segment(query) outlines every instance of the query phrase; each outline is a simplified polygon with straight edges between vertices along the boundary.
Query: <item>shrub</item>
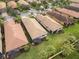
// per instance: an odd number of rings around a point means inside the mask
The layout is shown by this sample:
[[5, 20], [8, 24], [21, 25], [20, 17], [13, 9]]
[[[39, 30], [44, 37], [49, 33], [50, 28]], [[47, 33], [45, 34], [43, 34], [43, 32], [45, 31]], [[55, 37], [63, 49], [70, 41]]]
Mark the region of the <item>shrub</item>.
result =
[[65, 56], [69, 55], [73, 52], [75, 51], [74, 45], [69, 43], [65, 44], [64, 44], [62, 48], [64, 51], [62, 54]]
[[51, 45], [49, 46], [46, 47], [46, 48], [39, 52], [39, 57], [42, 59], [46, 59], [53, 54], [57, 53], [56, 52], [56, 48]]
[[57, 0], [53, 1], [52, 5], [62, 7], [67, 6], [71, 3], [70, 2], [69, 0]]
[[20, 23], [21, 21], [21, 17], [18, 15], [16, 15], [15, 20], [15, 22]]
[[26, 11], [30, 9], [30, 6], [29, 5], [24, 7], [19, 5], [17, 2], [18, 7], [16, 8], [21, 12], [28, 12]]
[[31, 3], [30, 4], [31, 8], [38, 10], [40, 10], [41, 3], [33, 2]]

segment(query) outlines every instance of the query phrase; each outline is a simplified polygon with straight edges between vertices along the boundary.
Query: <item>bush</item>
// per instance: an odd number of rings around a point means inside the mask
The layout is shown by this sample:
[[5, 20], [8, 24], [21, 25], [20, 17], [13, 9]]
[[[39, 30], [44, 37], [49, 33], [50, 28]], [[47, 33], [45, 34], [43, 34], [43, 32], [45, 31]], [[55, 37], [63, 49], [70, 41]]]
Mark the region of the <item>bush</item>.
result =
[[75, 51], [74, 45], [69, 43], [65, 44], [64, 44], [62, 48], [62, 49], [65, 51], [61, 54], [65, 56], [72, 54], [71, 53]]
[[75, 48], [79, 53], [79, 41], [75, 43]]
[[39, 55], [40, 59], [48, 59], [49, 55], [50, 57], [51, 55], [56, 53], [56, 48], [51, 45], [49, 46], [46, 47], [46, 48], [39, 52]]
[[52, 5], [62, 7], [68, 6], [70, 3], [70, 1], [68, 0], [57, 0], [53, 2]]
[[68, 39], [68, 40], [71, 44], [75, 42], [77, 40], [76, 36], [70, 36]]
[[40, 10], [41, 3], [33, 2], [31, 3], [30, 4], [31, 8], [38, 10]]
[[21, 21], [21, 17], [18, 15], [16, 15], [15, 20], [15, 22], [20, 23]]
[[28, 12], [26, 11], [30, 9], [30, 8], [29, 4], [28, 6], [24, 6], [24, 7], [19, 5], [17, 2], [18, 7], [16, 8], [21, 12]]

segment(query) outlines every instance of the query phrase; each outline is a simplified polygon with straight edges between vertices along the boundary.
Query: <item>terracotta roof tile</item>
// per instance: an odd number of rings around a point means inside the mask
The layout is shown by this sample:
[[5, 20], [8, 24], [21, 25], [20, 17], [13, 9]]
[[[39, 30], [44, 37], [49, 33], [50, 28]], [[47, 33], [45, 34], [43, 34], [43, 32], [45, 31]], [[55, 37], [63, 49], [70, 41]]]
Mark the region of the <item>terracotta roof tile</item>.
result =
[[79, 3], [79, 0], [70, 0], [70, 1], [75, 3]]
[[32, 18], [20, 16], [22, 17], [22, 21], [24, 25], [32, 39], [41, 38], [42, 37], [43, 39], [43, 35], [47, 35], [47, 33], [45, 29], [34, 19]]
[[60, 12], [68, 15], [76, 18], [79, 18], [79, 12], [78, 12], [71, 10], [64, 8], [56, 8], [56, 10]]
[[79, 12], [79, 4], [77, 3], [72, 3], [68, 6], [64, 8], [66, 8], [72, 10]]
[[65, 16], [65, 15], [62, 14], [54, 10], [50, 11], [49, 10], [47, 14], [52, 18], [59, 23], [63, 25], [65, 24], [66, 25], [72, 24], [74, 22], [73, 19], [70, 18]]
[[38, 21], [39, 22], [49, 31], [55, 32], [54, 31], [62, 29], [62, 26], [51, 18], [46, 15], [45, 16], [38, 14], [36, 17], [36, 18]]
[[20, 47], [28, 43], [27, 39], [20, 24], [16, 24], [13, 20], [8, 20], [7, 22], [7, 19], [4, 23], [5, 37], [6, 51], [7, 52], [8, 52], [15, 49]]
[[72, 3], [69, 5], [75, 7], [79, 8], [79, 4], [75, 3]]
[[14, 1], [10, 1], [7, 3], [8, 7], [15, 8], [17, 8], [17, 3]]

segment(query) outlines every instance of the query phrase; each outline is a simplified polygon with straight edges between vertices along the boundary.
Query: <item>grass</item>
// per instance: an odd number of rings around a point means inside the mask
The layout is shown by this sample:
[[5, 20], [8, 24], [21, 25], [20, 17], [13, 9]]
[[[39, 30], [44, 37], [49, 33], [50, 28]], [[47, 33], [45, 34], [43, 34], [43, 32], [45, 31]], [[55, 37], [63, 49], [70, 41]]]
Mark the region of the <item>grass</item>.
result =
[[[48, 40], [43, 42], [40, 44], [36, 46], [31, 46], [29, 51], [27, 52], [25, 52], [15, 58], [16, 59], [47, 59], [47, 56], [51, 55], [52, 53], [56, 53], [57, 50], [61, 48], [59, 47], [63, 47], [61, 46], [64, 44], [60, 43], [66, 41], [68, 37], [72, 34], [77, 33], [79, 32], [79, 24], [77, 23], [74, 25], [64, 29], [64, 33], [58, 34], [56, 34], [52, 35], [54, 34], [49, 34], [47, 38]], [[72, 53], [72, 54], [64, 58], [62, 59], [75, 59], [79, 59], [79, 53], [75, 52]], [[55, 58], [53, 59], [61, 59], [63, 58], [61, 58], [58, 56]]]
[[79, 59], [79, 53], [75, 51], [76, 52], [74, 52], [70, 55], [63, 58], [62, 58], [59, 56], [58, 56], [53, 59]]

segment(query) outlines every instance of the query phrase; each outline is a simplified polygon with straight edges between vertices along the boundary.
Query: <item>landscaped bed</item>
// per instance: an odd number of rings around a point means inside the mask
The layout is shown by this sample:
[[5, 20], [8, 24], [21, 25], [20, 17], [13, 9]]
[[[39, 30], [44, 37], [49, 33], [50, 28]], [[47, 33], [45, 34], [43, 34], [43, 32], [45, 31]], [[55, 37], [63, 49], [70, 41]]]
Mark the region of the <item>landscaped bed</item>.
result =
[[[48, 40], [43, 42], [43, 43], [40, 44], [36, 46], [31, 46], [29, 51], [27, 52], [25, 52], [15, 58], [16, 59], [48, 59], [48, 57], [54, 53], [57, 53], [55, 52], [61, 49], [59, 48], [63, 46], [62, 42], [66, 41], [69, 36], [74, 35], [77, 33], [79, 33], [79, 23], [77, 23], [74, 25], [64, 29], [64, 33], [57, 34], [51, 35], [53, 34], [49, 34], [47, 38]], [[75, 51], [73, 53], [68, 56], [66, 56], [62, 59], [79, 59], [79, 53]], [[61, 59], [61, 57], [59, 55], [54, 58], [55, 59]]]

